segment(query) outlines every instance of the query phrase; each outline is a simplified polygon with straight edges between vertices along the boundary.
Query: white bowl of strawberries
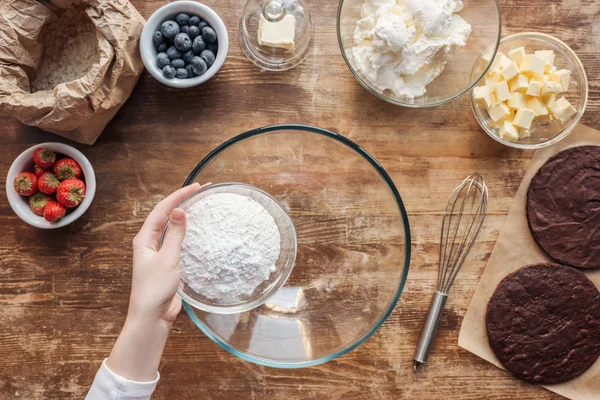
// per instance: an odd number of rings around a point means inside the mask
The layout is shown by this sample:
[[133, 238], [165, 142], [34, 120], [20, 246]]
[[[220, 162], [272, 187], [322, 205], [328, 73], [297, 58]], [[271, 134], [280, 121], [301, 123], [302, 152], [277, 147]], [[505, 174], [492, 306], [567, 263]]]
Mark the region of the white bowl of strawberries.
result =
[[9, 202], [15, 213], [24, 221], [33, 226], [44, 229], [53, 229], [65, 226], [78, 219], [89, 208], [95, 194], [96, 184], [94, 171], [88, 159], [78, 150], [68, 145], [60, 143], [44, 143], [28, 149], [19, 155], [10, 167], [6, 182], [6, 191]]

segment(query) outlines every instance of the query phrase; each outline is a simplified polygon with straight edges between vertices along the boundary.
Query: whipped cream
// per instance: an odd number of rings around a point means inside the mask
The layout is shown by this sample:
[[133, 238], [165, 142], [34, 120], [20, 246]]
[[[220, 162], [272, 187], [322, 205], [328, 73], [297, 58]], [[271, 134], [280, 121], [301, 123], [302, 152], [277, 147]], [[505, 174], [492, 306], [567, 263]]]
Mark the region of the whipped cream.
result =
[[357, 70], [381, 92], [388, 90], [401, 100], [413, 104], [416, 98], [426, 93], [426, 86], [441, 74], [452, 50], [465, 45], [471, 31], [471, 25], [455, 13], [464, 8], [461, 0], [366, 0], [361, 10], [361, 19], [357, 21], [354, 33], [354, 45], [352, 52]]

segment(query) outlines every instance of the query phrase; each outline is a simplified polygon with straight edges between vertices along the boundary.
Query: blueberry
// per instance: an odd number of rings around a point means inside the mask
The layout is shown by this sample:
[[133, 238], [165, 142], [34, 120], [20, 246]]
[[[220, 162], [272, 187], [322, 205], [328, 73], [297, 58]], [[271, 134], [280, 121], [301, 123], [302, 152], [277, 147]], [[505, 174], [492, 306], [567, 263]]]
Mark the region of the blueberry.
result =
[[176, 71], [176, 77], [180, 79], [187, 79], [188, 77], [188, 73], [186, 69], [182, 68], [178, 68]]
[[196, 56], [194, 57], [193, 57], [190, 64], [192, 65], [194, 71], [197, 75], [201, 75], [206, 72], [208, 68], [205, 61], [200, 57]]
[[190, 50], [192, 46], [192, 42], [189, 36], [185, 33], [180, 33], [178, 34], [177, 34], [174, 40], [174, 45], [177, 50], [184, 52]]
[[183, 68], [185, 67], [185, 63], [184, 60], [180, 59], [175, 59], [171, 61], [171, 65], [175, 68], [178, 69]]
[[187, 32], [189, 36], [192, 40], [196, 37], [200, 35], [200, 29], [196, 26], [191, 25], [193, 26], [189, 26], [188, 32]]
[[218, 54], [218, 44], [216, 43], [212, 43], [207, 45], [207, 49], [211, 51], [215, 56]]
[[176, 70], [173, 66], [169, 65], [168, 65], [163, 68], [163, 74], [167, 79], [171, 79], [176, 76]]
[[169, 21], [164, 22], [161, 27], [161, 31], [164, 37], [171, 40], [179, 33], [180, 29], [179, 25], [174, 21]]
[[207, 26], [203, 28], [202, 29], [202, 36], [204, 40], [208, 43], [213, 43], [217, 42], [217, 34], [211, 27]]
[[163, 68], [168, 65], [170, 65], [170, 60], [166, 53], [162, 52], [158, 54], [157, 53], [156, 62], [157, 66], [162, 69]]
[[198, 75], [195, 74], [195, 73], [191, 64], [187, 64], [189, 65], [186, 65], [185, 70], [186, 70], [188, 74], [188, 78], [192, 78]]
[[156, 47], [157, 47], [161, 44], [165, 43], [165, 38], [163, 35], [161, 31], [156, 31], [153, 35], [153, 42], [155, 46]]
[[193, 16], [189, 19], [188, 23], [189, 25], [198, 26], [199, 23], [201, 23], [201, 19], [197, 16]]
[[188, 34], [189, 32], [190, 26], [186, 25], [184, 25], [180, 27], [180, 33], [183, 33]]
[[194, 53], [192, 50], [188, 50], [190, 51], [185, 52], [182, 57], [185, 64], [189, 64], [190, 63], [192, 58], [196, 55]]
[[198, 25], [199, 30], [202, 31], [203, 28], [208, 26], [208, 23], [204, 21], [201, 21]]
[[162, 53], [166, 52], [168, 48], [169, 47], [167, 43], [163, 43], [156, 46], [156, 48], [157, 52]]
[[168, 48], [166, 53], [171, 60], [177, 59], [182, 57], [182, 54], [173, 46], [172, 46]]
[[189, 14], [185, 13], [179, 13], [176, 17], [175, 19], [178, 24], [181, 25], [185, 25], [189, 24], [190, 16]]
[[193, 41], [192, 48], [193, 52], [198, 55], [203, 51], [206, 49], [207, 45], [202, 36], [197, 36]]
[[215, 60], [215, 56], [213, 52], [207, 49], [202, 52], [200, 56], [206, 63], [209, 69], [211, 67]]

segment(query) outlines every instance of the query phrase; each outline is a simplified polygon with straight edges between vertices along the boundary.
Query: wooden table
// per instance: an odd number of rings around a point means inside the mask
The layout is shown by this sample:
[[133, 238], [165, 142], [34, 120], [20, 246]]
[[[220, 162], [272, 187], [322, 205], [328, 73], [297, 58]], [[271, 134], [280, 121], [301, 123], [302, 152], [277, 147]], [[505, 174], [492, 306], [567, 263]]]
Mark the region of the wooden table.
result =
[[[198, 89], [180, 91], [165, 88], [145, 72], [131, 97], [93, 147], [78, 145], [94, 165], [99, 186], [92, 208], [75, 224], [54, 233], [26, 226], [10, 209], [5, 196], [0, 196], [0, 398], [59, 399], [84, 397], [103, 358], [109, 353], [125, 318], [130, 287], [131, 241], [154, 204], [180, 185], [200, 159], [221, 142], [253, 127], [281, 123], [305, 123], [333, 130], [357, 142], [379, 160], [397, 184], [408, 210], [413, 236], [411, 272], [398, 306], [379, 332], [351, 353], [318, 367], [295, 370], [270, 369], [239, 360], [205, 337], [183, 312], [177, 320], [166, 347], [161, 368], [162, 379], [155, 394], [155, 399], [284, 399], [295, 398], [438, 399], [555, 399], [559, 396], [520, 381], [457, 346], [457, 336], [463, 316], [532, 153], [511, 150], [495, 143], [482, 132], [472, 116], [467, 96], [436, 109], [412, 110], [393, 106], [371, 96], [354, 79], [340, 55], [335, 32], [336, 1], [311, 1], [316, 37], [315, 49], [303, 65], [287, 73], [268, 73], [255, 68], [241, 55], [236, 32], [244, 0], [206, 0], [226, 21], [232, 42], [227, 62], [216, 78]], [[453, 184], [472, 170], [484, 173], [490, 188], [490, 216], [469, 259], [455, 284], [427, 370], [415, 375], [412, 370], [412, 354], [436, 279], [440, 211]], [[555, 34], [573, 47], [584, 63], [590, 82], [590, 101], [582, 122], [598, 129], [600, 120], [600, 31], [597, 22], [600, 15], [600, 1], [503, 0], [503, 34], [532, 30]], [[21, 125], [9, 117], [0, 117], [0, 183], [2, 187], [11, 161], [24, 149], [42, 141], [63, 140], [42, 131]], [[164, 2], [133, 0], [142, 15], [148, 17]]]

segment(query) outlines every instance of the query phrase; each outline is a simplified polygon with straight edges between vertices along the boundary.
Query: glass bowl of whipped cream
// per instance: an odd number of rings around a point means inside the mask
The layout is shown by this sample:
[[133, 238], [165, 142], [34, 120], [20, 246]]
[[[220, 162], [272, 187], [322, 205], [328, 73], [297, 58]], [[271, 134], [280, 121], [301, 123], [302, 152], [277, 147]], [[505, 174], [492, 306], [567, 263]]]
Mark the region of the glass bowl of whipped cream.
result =
[[[240, 313], [254, 309], [270, 299], [286, 282], [294, 267], [297, 247], [295, 228], [290, 216], [279, 202], [266, 192], [254, 186], [242, 183], [225, 182], [204, 186], [181, 203], [179, 207], [186, 212], [187, 222], [186, 233], [182, 244], [179, 264], [181, 279], [177, 292], [185, 302], [200, 310], [220, 314]], [[168, 228], [167, 222], [160, 241], [161, 246]]]
[[482, 53], [490, 46], [497, 50], [501, 35], [501, 19], [498, 1], [492, 0], [340, 0], [337, 21], [338, 42], [347, 65], [361, 85], [377, 97], [394, 104], [407, 107], [431, 107], [449, 102], [465, 94], [483, 77], [490, 65], [485, 66], [481, 74], [473, 77], [472, 72]]

